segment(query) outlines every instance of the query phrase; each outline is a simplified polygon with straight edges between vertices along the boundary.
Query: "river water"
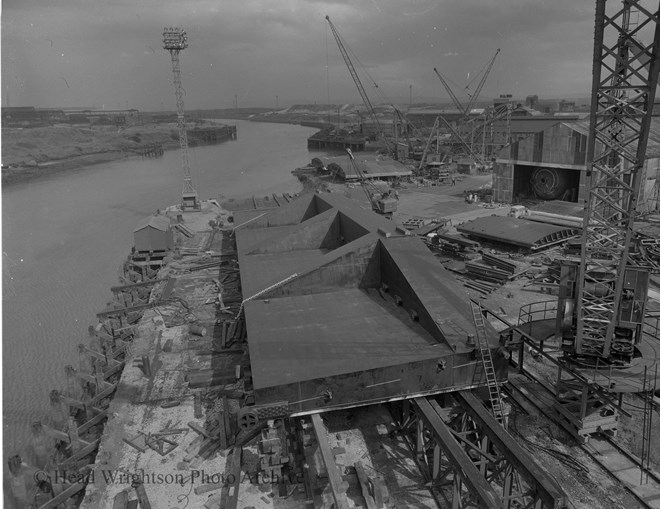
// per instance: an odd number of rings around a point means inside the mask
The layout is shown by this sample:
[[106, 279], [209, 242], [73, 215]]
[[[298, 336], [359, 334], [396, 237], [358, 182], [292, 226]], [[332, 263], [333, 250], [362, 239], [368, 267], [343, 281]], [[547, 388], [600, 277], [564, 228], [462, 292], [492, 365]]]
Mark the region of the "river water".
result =
[[[101, 311], [112, 297], [110, 287], [117, 284], [120, 266], [132, 246], [133, 229], [147, 216], [159, 209], [179, 202], [183, 181], [179, 151], [169, 151], [160, 159], [129, 159], [96, 165], [9, 187], [2, 190], [3, 304], [2, 356], [3, 382], [3, 457], [22, 450], [27, 440], [30, 423], [47, 415], [49, 390], [64, 388], [64, 365], [78, 365], [77, 344], [88, 341], [88, 325], [96, 324], [95, 313]], [[218, 145], [189, 149], [189, 155], [193, 184], [202, 198], [265, 196], [273, 193], [298, 192], [302, 188], [290, 170], [308, 164], [312, 157], [305, 142], [315, 129], [292, 125], [229, 120], [224, 123], [237, 125], [238, 139]]]

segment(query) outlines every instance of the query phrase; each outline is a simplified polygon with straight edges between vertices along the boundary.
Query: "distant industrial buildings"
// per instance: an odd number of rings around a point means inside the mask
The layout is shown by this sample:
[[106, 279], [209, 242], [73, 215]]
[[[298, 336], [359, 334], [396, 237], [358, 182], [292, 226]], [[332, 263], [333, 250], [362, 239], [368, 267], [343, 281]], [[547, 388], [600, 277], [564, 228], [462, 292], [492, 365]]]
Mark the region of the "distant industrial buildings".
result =
[[84, 108], [68, 108], [62, 109], [27, 107], [2, 107], [1, 114], [3, 127], [39, 127], [61, 123], [96, 125], [132, 125], [141, 122], [141, 112], [137, 109], [99, 110]]

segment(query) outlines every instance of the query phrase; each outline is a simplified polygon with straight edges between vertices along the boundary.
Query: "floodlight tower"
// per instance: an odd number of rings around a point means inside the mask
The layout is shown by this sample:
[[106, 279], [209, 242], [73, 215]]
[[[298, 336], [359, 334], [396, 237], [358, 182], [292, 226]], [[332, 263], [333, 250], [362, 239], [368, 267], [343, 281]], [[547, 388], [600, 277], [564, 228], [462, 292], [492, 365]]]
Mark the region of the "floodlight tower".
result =
[[177, 116], [177, 120], [184, 178], [181, 206], [182, 210], [187, 209], [199, 209], [200, 205], [197, 192], [193, 187], [188, 155], [188, 144], [184, 113], [183, 89], [181, 84], [181, 80], [179, 60], [179, 53], [188, 46], [186, 32], [179, 28], [164, 28], [163, 35], [163, 44], [164, 49], [168, 50], [171, 56], [173, 76], [173, 82], [176, 96]]

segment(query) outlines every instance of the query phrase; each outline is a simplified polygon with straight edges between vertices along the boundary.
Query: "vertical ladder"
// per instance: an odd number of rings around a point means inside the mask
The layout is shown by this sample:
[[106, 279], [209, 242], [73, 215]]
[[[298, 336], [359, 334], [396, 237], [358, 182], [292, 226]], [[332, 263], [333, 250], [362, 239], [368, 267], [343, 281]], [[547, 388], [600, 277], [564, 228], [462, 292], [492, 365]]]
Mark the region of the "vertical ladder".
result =
[[655, 376], [652, 383], [650, 378], [647, 374], [647, 366], [644, 370], [644, 377], [643, 386], [641, 394], [644, 399], [642, 434], [642, 442], [640, 458], [640, 485], [648, 483], [649, 472], [651, 467], [650, 463], [651, 451], [652, 424], [653, 410], [653, 398], [657, 388], [657, 365], [655, 368]]
[[482, 361], [488, 387], [491, 406], [493, 415], [500, 424], [503, 424], [503, 408], [502, 401], [490, 350], [488, 343], [482, 308], [480, 304], [470, 301], [471, 309], [476, 331], [477, 343]]

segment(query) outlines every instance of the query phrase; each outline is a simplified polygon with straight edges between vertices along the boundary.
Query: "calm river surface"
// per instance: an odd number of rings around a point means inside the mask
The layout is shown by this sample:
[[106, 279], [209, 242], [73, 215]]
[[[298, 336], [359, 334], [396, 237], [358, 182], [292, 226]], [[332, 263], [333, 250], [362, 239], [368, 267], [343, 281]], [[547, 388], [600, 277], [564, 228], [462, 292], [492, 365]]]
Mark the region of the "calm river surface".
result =
[[[132, 246], [132, 231], [142, 219], [161, 208], [178, 203], [183, 183], [179, 151], [168, 151], [161, 159], [128, 159], [63, 173], [32, 182], [14, 185], [2, 190], [3, 304], [2, 314], [3, 396], [3, 449], [6, 456], [21, 451], [27, 439], [30, 423], [47, 415], [49, 390], [64, 388], [64, 365], [77, 365], [77, 344], [88, 341], [88, 325], [96, 323], [95, 313], [101, 311], [112, 297], [110, 287], [117, 284], [120, 266]], [[302, 188], [290, 171], [310, 162], [312, 155], [307, 151], [306, 138], [316, 130], [300, 126], [228, 120], [228, 124], [237, 124], [238, 140], [189, 150], [193, 183], [202, 198], [263, 196], [274, 193], [297, 192]]]

